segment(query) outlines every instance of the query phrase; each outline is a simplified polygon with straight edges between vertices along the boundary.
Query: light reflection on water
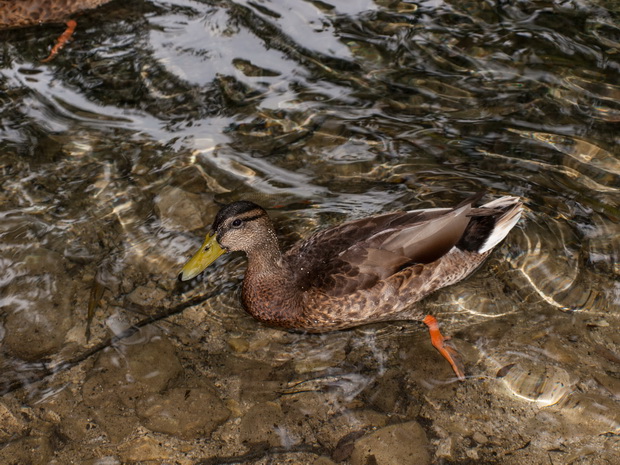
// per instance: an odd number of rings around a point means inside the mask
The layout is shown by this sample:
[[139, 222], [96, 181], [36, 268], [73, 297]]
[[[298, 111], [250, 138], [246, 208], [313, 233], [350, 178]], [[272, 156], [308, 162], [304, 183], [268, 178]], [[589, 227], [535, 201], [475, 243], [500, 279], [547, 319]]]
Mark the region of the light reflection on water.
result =
[[[330, 414], [349, 414], [352, 408], [396, 416], [403, 421], [432, 417], [433, 431], [452, 431], [449, 415], [434, 407], [451, 398], [450, 410], [465, 416], [490, 393], [502, 402], [495, 411], [521, 411], [493, 431], [497, 450], [518, 450], [511, 427], [528, 438], [530, 415], [572, 425], [549, 433], [543, 452], [561, 444], [566, 460], [574, 460], [590, 436], [604, 449], [606, 433], [618, 434], [618, 307], [620, 303], [620, 166], [617, 125], [619, 114], [617, 7], [605, 2], [482, 3], [357, 1], [334, 6], [321, 2], [150, 2], [116, 2], [79, 17], [78, 33], [52, 64], [39, 63], [56, 32], [56, 26], [3, 31], [0, 64], [0, 287], [3, 386], [44, 362], [65, 360], [158, 309], [217, 288], [224, 292], [203, 305], [152, 326], [174, 342], [188, 378], [213, 380], [239, 422], [255, 404], [303, 399], [302, 391], [326, 396]], [[527, 205], [523, 220], [487, 262], [471, 279], [430, 297], [422, 305], [439, 318], [468, 363], [469, 384], [454, 386], [415, 322], [381, 325], [317, 337], [263, 328], [240, 311], [237, 290], [245, 265], [241, 257], [228, 257], [196, 283], [176, 284], [178, 267], [196, 247], [221, 203], [247, 197], [269, 208], [286, 245], [320, 227], [393, 209], [437, 207], [455, 203], [484, 188], [491, 196], [520, 195]], [[82, 381], [100, 376], [88, 363], [28, 390], [41, 406], [55, 403], [65, 382], [80, 396]], [[470, 430], [457, 432], [448, 460], [491, 459], [483, 449], [469, 447]], [[114, 436], [112, 423], [99, 418], [96, 433], [73, 438], [60, 454], [79, 456], [85, 442]], [[230, 420], [213, 436], [226, 455], [240, 454], [241, 441]], [[106, 289], [92, 321], [92, 341], [85, 341], [86, 310], [94, 281]], [[63, 429], [65, 410], [86, 407], [59, 400], [55, 407]], [[326, 432], [292, 431], [313, 445]], [[137, 335], [131, 343], [148, 347], [152, 333]], [[199, 457], [220, 453], [209, 445]], [[14, 426], [15, 438], [26, 431]], [[545, 411], [526, 411], [530, 404]]]

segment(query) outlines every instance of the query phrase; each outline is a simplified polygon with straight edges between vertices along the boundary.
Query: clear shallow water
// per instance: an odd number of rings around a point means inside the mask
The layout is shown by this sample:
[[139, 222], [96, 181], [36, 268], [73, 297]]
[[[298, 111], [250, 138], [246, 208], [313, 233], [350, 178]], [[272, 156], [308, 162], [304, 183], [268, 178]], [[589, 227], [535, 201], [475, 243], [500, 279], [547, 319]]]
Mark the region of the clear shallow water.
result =
[[[421, 425], [424, 437], [408, 441], [429, 454], [419, 463], [617, 463], [619, 408], [620, 159], [618, 151], [620, 26], [615, 2], [417, 2], [346, 2], [346, 7], [319, 2], [129, 2], [115, 2], [79, 17], [77, 35], [52, 63], [40, 64], [63, 26], [53, 25], [0, 32], [0, 161], [0, 252], [2, 383], [5, 391], [26, 384], [1, 397], [6, 457], [39, 463], [115, 463], [136, 462], [195, 463], [215, 457], [245, 456], [245, 463], [307, 463], [325, 459], [364, 463], [359, 442], [396, 425]], [[197, 245], [221, 202], [247, 198], [269, 207], [286, 245], [328, 224], [396, 209], [450, 205], [483, 188], [492, 196], [520, 195], [528, 207], [520, 224], [475, 276], [426, 300], [423, 307], [437, 316], [466, 359], [469, 381], [457, 384], [416, 323], [394, 323], [321, 336], [291, 334], [263, 327], [241, 312], [236, 293], [245, 266], [243, 257], [226, 257], [197, 283], [181, 286], [175, 281], [179, 267]], [[104, 342], [137, 322], [215, 290], [217, 296], [154, 323], [120, 342]], [[68, 359], [77, 363], [34, 384], [29, 376], [47, 362], [52, 370]], [[90, 339], [86, 340], [89, 300], [94, 311]], [[111, 346], [88, 355], [88, 348]]]

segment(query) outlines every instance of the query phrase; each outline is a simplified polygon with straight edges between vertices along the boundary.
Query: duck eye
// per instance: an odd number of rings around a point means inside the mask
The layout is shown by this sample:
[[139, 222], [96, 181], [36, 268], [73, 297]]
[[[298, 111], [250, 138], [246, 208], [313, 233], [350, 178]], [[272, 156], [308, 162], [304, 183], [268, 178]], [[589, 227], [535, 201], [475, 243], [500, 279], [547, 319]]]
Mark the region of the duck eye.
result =
[[242, 222], [242, 220], [240, 219], [236, 219], [232, 222], [231, 226], [235, 228], [239, 228], [241, 226]]

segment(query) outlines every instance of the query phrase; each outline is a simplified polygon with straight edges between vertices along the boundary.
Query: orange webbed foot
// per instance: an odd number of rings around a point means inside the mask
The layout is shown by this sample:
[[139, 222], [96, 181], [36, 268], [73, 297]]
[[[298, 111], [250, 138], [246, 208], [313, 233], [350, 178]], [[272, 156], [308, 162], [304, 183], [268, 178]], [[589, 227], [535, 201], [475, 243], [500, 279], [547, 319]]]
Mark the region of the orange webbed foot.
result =
[[44, 63], [51, 61], [65, 45], [71, 37], [77, 25], [76, 21], [70, 20], [66, 22], [67, 29], [63, 33], [57, 40], [49, 55], [44, 59], [40, 61]]
[[435, 317], [428, 315], [423, 319], [423, 323], [427, 325], [431, 338], [431, 343], [450, 364], [459, 380], [464, 380], [465, 378], [458, 352], [452, 347], [444, 343], [450, 339], [444, 337], [440, 332], [438, 323]]

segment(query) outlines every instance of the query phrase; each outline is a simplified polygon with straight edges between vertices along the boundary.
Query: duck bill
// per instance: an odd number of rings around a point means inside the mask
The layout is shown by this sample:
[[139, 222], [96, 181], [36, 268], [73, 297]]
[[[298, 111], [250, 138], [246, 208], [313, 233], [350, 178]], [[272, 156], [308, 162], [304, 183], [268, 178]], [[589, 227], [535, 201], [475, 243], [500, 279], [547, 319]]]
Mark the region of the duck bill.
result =
[[193, 278], [199, 274], [215, 261], [218, 257], [227, 252], [225, 249], [220, 246], [217, 240], [217, 235], [214, 233], [209, 233], [201, 247], [183, 267], [180, 274], [181, 281], [186, 281]]

